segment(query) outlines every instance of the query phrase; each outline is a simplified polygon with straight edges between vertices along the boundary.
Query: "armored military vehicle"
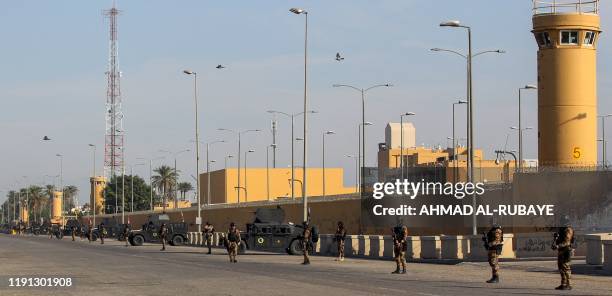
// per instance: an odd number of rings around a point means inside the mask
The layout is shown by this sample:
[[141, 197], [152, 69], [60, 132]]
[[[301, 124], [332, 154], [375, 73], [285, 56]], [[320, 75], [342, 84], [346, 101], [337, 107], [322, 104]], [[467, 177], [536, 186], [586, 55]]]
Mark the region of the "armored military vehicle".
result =
[[168, 214], [161, 214], [157, 215], [152, 215], [147, 223], [143, 224], [141, 229], [134, 229], [129, 232], [128, 241], [133, 246], [140, 246], [146, 242], [160, 242], [159, 231], [162, 223], [165, 223], [168, 229], [167, 242], [171, 245], [175, 246], [184, 244], [187, 239], [188, 226], [185, 222], [175, 223], [171, 223]]
[[[239, 252], [243, 253], [247, 250], [257, 250], [277, 252], [286, 252], [293, 255], [302, 254], [301, 238], [303, 231], [303, 226], [300, 224], [296, 224], [289, 222], [285, 224], [285, 212], [281, 207], [270, 209], [261, 208], [256, 210], [254, 222], [246, 225], [246, 231], [242, 235], [242, 241]], [[316, 226], [311, 226], [313, 229], [313, 241], [315, 244], [318, 240], [318, 232]]]

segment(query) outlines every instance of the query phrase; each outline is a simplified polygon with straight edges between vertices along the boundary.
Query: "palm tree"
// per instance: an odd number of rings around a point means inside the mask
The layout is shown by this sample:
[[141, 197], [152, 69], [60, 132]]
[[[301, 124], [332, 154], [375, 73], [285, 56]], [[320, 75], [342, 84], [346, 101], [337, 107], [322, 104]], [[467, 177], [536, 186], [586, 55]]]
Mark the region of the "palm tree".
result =
[[177, 185], [178, 190], [181, 192], [181, 198], [184, 202], [185, 199], [185, 196], [187, 192], [194, 190], [194, 188], [192, 184], [188, 182], [182, 182]]
[[[172, 192], [176, 182], [178, 176], [174, 169], [166, 165], [162, 165], [153, 171], [158, 174], [152, 177], [153, 181], [153, 186], [157, 187], [162, 193], [163, 212], [165, 213], [168, 194]], [[175, 201], [175, 209], [176, 207], [176, 199]]]
[[44, 189], [39, 186], [30, 186], [28, 190], [30, 207], [31, 211], [34, 215], [35, 220], [38, 224], [39, 218], [42, 213], [42, 209], [47, 202], [47, 198], [45, 196]]
[[75, 202], [74, 202], [79, 190], [76, 186], [71, 185], [64, 187], [63, 193], [64, 195], [63, 197], [64, 201], [67, 201], [68, 208], [70, 209], [74, 207], [75, 206]]

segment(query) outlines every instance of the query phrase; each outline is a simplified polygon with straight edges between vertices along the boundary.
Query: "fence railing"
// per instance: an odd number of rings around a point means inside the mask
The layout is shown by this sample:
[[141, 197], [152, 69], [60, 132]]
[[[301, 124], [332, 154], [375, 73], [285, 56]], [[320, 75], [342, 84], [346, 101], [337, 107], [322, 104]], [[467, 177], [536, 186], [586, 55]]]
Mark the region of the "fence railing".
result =
[[599, 14], [599, 0], [533, 0], [533, 15], [554, 14], [570, 14], [574, 13], [581, 14]]

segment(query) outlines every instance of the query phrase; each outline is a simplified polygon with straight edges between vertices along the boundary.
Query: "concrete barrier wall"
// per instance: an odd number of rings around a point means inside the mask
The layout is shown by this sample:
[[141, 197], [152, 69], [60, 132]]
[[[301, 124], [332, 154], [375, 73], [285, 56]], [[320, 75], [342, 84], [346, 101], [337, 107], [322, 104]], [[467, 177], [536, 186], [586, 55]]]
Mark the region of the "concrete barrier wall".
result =
[[607, 240], [612, 240], [612, 233], [601, 233], [595, 234], [585, 235], [586, 244], [587, 246], [586, 263], [593, 265], [602, 265], [604, 262], [604, 247], [603, 242]]
[[[517, 234], [515, 235], [516, 245], [516, 256], [520, 258], [547, 257], [557, 257], [557, 251], [550, 249], [553, 241], [553, 232], [546, 232], [544, 233], [535, 233]], [[574, 255], [577, 256], [587, 256], [587, 251], [586, 234], [581, 233], [577, 233], [575, 241], [576, 247]]]
[[604, 252], [604, 256], [603, 269], [606, 273], [611, 274], [612, 274], [612, 240], [608, 240], [603, 242]]

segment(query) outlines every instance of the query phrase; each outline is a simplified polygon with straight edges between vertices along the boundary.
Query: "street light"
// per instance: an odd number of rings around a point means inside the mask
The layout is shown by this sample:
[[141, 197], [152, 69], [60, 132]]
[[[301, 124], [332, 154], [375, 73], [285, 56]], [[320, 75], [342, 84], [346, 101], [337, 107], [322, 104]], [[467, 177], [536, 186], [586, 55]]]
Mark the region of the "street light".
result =
[[306, 189], [307, 185], [306, 181], [307, 155], [307, 114], [308, 110], [307, 99], [307, 77], [308, 37], [308, 13], [306, 10], [299, 8], [291, 8], [290, 11], [291, 12], [298, 15], [303, 14], [305, 15], [305, 22], [304, 55], [304, 91], [303, 110], [304, 114], [303, 123], [303, 137], [304, 135], [303, 148], [304, 151], [303, 156], [303, 172], [302, 187], [303, 209], [303, 221], [308, 222], [307, 198]]
[[[236, 131], [231, 129], [222, 128], [218, 128], [219, 131], [225, 131], [233, 133], [237, 135], [238, 137], [238, 160], [237, 158], [238, 165], [237, 182], [237, 186], [235, 187], [237, 190], [237, 203], [240, 203], [240, 189], [242, 188], [240, 185], [240, 178], [241, 158], [240, 160], [241, 152], [241, 135], [244, 134], [251, 132], [258, 132], [262, 130], [256, 129], [252, 129], [240, 131]], [[246, 188], [245, 191], [246, 193]]]
[[199, 164], [200, 157], [199, 156], [199, 134], [198, 111], [198, 104], [197, 81], [197, 73], [193, 71], [189, 70], [184, 70], [183, 73], [194, 76], [194, 95], [195, 111], [194, 109], [195, 117], [195, 142], [196, 164], [196, 192], [197, 204], [198, 208], [196, 222], [197, 228], [197, 232], [201, 232], [201, 208], [200, 187]]
[[459, 101], [453, 103], [452, 106], [452, 127], [453, 149], [453, 165], [454, 163], [453, 172], [453, 180], [456, 184], [458, 180], [457, 176], [459, 171], [458, 169], [457, 154], [457, 150], [456, 148], [458, 144], [456, 140], [455, 127], [455, 106], [457, 105], [464, 104], [468, 104], [468, 102], [464, 100], [457, 100]]
[[608, 114], [606, 115], [602, 115], [597, 117], [601, 118], [602, 130], [602, 162], [604, 170], [606, 167], [607, 169], [607, 157], [606, 150], [607, 148], [605, 134], [605, 118], [610, 117], [612, 117], [612, 114]]
[[65, 211], [65, 199], [64, 195], [63, 176], [63, 155], [58, 153], [57, 155], [56, 153], [56, 157], [59, 157], [60, 167], [60, 186], [62, 194], [62, 211]]
[[324, 198], [326, 195], [326, 184], [325, 165], [325, 136], [327, 135], [331, 135], [335, 134], [335, 132], [330, 130], [325, 132], [324, 131], [322, 138], [322, 177], [323, 175], [322, 184], [322, 192]]
[[270, 191], [269, 172], [269, 148], [273, 148], [274, 149], [276, 148], [276, 144], [271, 144], [266, 147], [266, 179], [267, 197], [268, 201], [270, 201]]
[[[518, 164], [519, 168], [518, 171], [521, 172], [522, 172], [522, 164], [521, 164], [523, 160], [522, 158], [523, 150], [522, 143], [523, 142], [519, 143], [518, 153], [519, 155]], [[522, 132], [527, 130], [531, 130], [534, 128], [530, 127], [521, 128], [514, 126], [510, 127], [511, 130], [517, 130], [519, 135], [519, 139], [523, 138], [522, 137]]]
[[[177, 160], [177, 156], [185, 152], [189, 152], [192, 150], [188, 149], [184, 149], [176, 152], [174, 152], [167, 150], [159, 150], [158, 152], [168, 153], [169, 154], [173, 155], [174, 161], [174, 171], [175, 177], [174, 175], [175, 189], [175, 194], [174, 199], [175, 209], [177, 208], [178, 204], [177, 197], [178, 199], [178, 179]], [[164, 213], [165, 211], [165, 205], [166, 203], [164, 201]]]
[[138, 164], [130, 165], [131, 183], [131, 199], [130, 212], [133, 213], [134, 211], [134, 175], [133, 170], [134, 166], [143, 166], [146, 164], [142, 163], [136, 163]]
[[[164, 159], [166, 157], [155, 157], [157, 158], [147, 159], [149, 160], [149, 164], [150, 170], [149, 169], [150, 177], [149, 175], [150, 183], [150, 209], [152, 213], [154, 212], [153, 197], [153, 191], [152, 168], [152, 164], [154, 160]], [[145, 158], [135, 158], [137, 159], [144, 160], [148, 160]]]
[[231, 155], [228, 155], [224, 157], [224, 167], [226, 171], [227, 169], [227, 163], [229, 158], [233, 158], [235, 156]]
[[401, 176], [402, 182], [404, 179], [404, 168], [403, 161], [404, 141], [403, 118], [406, 116], [412, 116], [416, 115], [415, 113], [411, 112], [407, 112], [405, 113], [400, 115], [400, 134], [401, 132], [400, 139], [401, 143], [400, 144], [400, 162]]
[[244, 184], [245, 196], [245, 202], [249, 201], [248, 200], [247, 180], [248, 173], [247, 158], [248, 153], [252, 153], [256, 151], [255, 150], [249, 149], [249, 150], [245, 152], [245, 161], [244, 159], [245, 167], [245, 180]]
[[518, 131], [519, 129], [518, 135], [519, 139], [519, 154], [518, 163], [519, 169], [518, 167], [519, 172], [522, 172], [523, 162], [523, 155], [522, 134], [522, 129], [521, 108], [521, 91], [524, 90], [533, 90], [537, 89], [537, 87], [533, 85], [526, 85], [523, 87], [519, 88], [518, 95]]
[[[291, 143], [291, 179], [295, 181], [294, 170], [294, 120], [296, 116], [299, 116], [305, 114], [304, 112], [302, 112], [290, 114], [284, 112], [272, 110], [268, 110], [267, 112], [273, 114], [280, 114], [288, 117], [291, 121], [291, 139], [290, 137]], [[291, 185], [291, 197], [293, 201], [295, 198], [294, 185], [292, 180]], [[313, 114], [318, 113], [318, 112], [319, 111], [311, 110], [306, 113]]]
[[[365, 116], [365, 101], [366, 97], [365, 96], [368, 91], [376, 88], [383, 87], [390, 87], [394, 86], [388, 83], [386, 84], [382, 84], [374, 85], [366, 89], [362, 88], [358, 88], [350, 85], [340, 84], [333, 84], [332, 87], [347, 87], [355, 90], [361, 93], [362, 109], [362, 125], [366, 125]], [[365, 146], [366, 148], [365, 127], [361, 133], [362, 141], [362, 145], [361, 149], [364, 153], [361, 155], [361, 159], [362, 169], [360, 175], [361, 193], [365, 192], [365, 183], [363, 179], [365, 178], [364, 173], [364, 168], [366, 167], [365, 158], [366, 153]]]
[[[361, 151], [363, 141], [362, 140], [362, 130], [365, 126], [369, 126], [374, 124], [370, 122], [365, 122], [363, 123], [359, 123], [358, 126], [358, 156], [357, 156], [359, 161], [358, 166], [359, 167], [365, 167], [365, 163], [362, 163], [362, 158], [365, 154], [364, 152], [362, 155], [362, 149]], [[361, 175], [358, 174], [358, 184], [360, 194], [361, 192], [361, 186], [363, 179], [362, 181]], [[365, 157], [363, 157], [364, 162], [365, 161]]]
[[96, 152], [96, 145], [92, 144], [88, 144], [89, 147], [93, 148], [92, 151], [92, 174], [93, 190], [91, 196], [92, 196], [90, 208], [92, 209], [93, 217], [92, 225], [97, 225], [95, 224], [96, 212], [96, 197], [97, 192], [96, 189], [97, 185], [96, 176], [96, 161], [95, 163], [96, 156], [95, 158]]
[[358, 193], [360, 189], [359, 184], [359, 162], [360, 158], [357, 156], [353, 155], [345, 155], [345, 157], [350, 158], [354, 158], [356, 163], [355, 164], [356, 168], [355, 166], [356, 180], [355, 178], [356, 184], [356, 193]]
[[206, 165], [207, 173], [207, 205], [211, 205], [211, 193], [210, 174], [210, 165], [209, 154], [210, 146], [217, 143], [225, 143], [225, 141], [223, 140], [215, 140], [217, 141], [213, 141], [206, 144], [206, 151], [207, 167]]
[[[440, 23], [440, 27], [448, 27], [463, 28], [467, 30], [468, 36], [468, 55], [463, 55], [451, 50], [435, 49], [431, 49], [434, 51], [446, 51], [458, 54], [467, 60], [467, 96], [466, 96], [468, 103], [468, 129], [467, 127], [468, 135], [468, 182], [473, 182], [474, 170], [474, 145], [473, 120], [473, 102], [472, 71], [472, 60], [475, 55], [472, 54], [472, 46], [471, 27], [463, 25], [458, 21], [454, 20]], [[475, 212], [472, 218], [472, 234], [477, 236], [477, 222]], [[502, 50], [495, 50], [478, 53], [477, 55], [483, 54], [487, 52], [504, 53], [506, 52]], [[476, 196], [472, 194], [472, 206], [476, 209]]]

